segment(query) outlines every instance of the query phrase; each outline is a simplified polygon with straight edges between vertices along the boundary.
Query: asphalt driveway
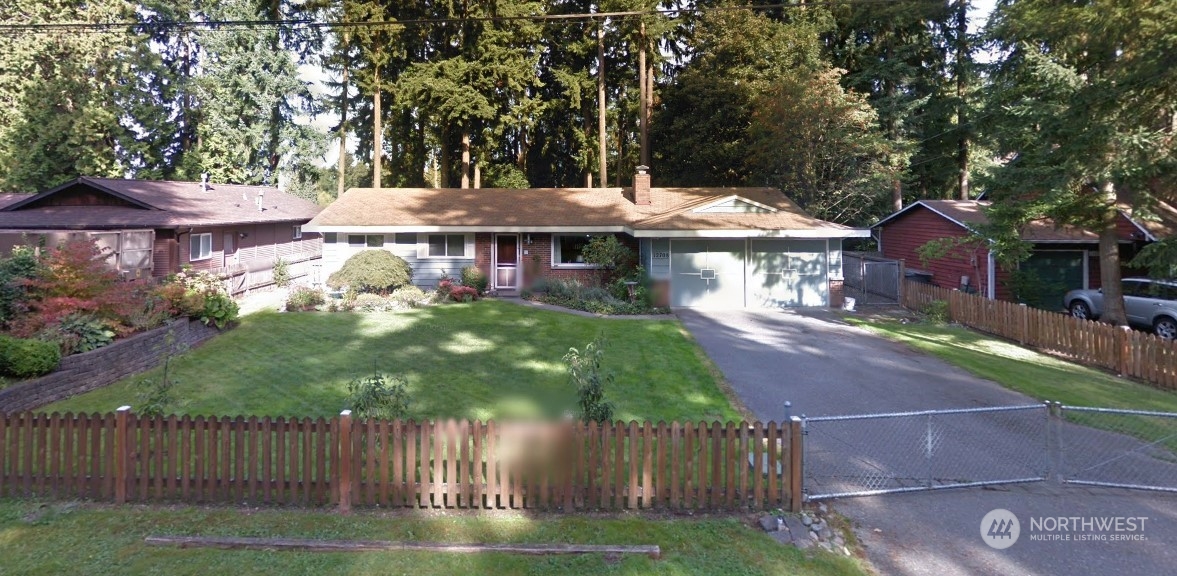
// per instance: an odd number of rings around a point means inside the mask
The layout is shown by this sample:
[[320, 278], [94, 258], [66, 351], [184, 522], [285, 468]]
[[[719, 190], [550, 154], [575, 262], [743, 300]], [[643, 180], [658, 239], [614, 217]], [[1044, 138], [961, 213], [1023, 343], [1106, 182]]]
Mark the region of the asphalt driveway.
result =
[[[852, 520], [874, 566], [882, 573], [899, 575], [1173, 573], [1177, 557], [1177, 495], [1038, 482], [1004, 486], [836, 499], [833, 508]], [[717, 311], [678, 310], [679, 317], [724, 374], [742, 400], [761, 421], [780, 421], [785, 415], [785, 401], [792, 402], [791, 415], [818, 416], [1035, 404], [1034, 400], [901, 345], [846, 324], [837, 314], [826, 310], [784, 311], [721, 310]], [[980, 524], [986, 513], [998, 507], [1018, 515], [1026, 536], [1031, 517], [1147, 517], [1142, 540], [1123, 541], [1031, 540], [1025, 536], [1004, 551], [991, 548], [980, 538]], [[1017, 460], [1028, 469], [1037, 468], [1042, 430], [1030, 424], [991, 418], [971, 418], [950, 436], [962, 444], [937, 448], [953, 455], [952, 467], [994, 468], [995, 463]], [[887, 437], [866, 440], [882, 459], [902, 464], [904, 447]], [[809, 458], [821, 458], [822, 449], [841, 439], [824, 436], [811, 426]], [[868, 435], [863, 427], [856, 430], [858, 436]]]

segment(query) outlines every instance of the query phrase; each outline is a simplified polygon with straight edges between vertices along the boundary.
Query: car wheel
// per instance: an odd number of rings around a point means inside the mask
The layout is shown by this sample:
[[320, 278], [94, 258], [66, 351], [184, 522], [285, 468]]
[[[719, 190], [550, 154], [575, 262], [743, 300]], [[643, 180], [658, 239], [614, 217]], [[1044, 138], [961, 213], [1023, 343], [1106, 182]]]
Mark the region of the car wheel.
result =
[[1069, 308], [1071, 315], [1075, 318], [1086, 320], [1091, 319], [1091, 312], [1089, 306], [1085, 303], [1081, 301], [1074, 301], [1070, 304]]
[[1159, 337], [1166, 340], [1172, 340], [1177, 339], [1177, 320], [1166, 317], [1160, 317], [1154, 323], [1154, 333]]

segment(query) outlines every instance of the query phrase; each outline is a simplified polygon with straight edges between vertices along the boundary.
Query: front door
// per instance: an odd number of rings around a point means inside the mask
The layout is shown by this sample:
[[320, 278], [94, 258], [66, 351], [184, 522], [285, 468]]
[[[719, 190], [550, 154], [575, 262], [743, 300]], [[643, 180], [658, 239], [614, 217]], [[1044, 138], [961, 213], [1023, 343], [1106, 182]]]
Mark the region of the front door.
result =
[[495, 240], [494, 284], [496, 289], [503, 290], [514, 290], [519, 288], [519, 236], [515, 234], [497, 234]]
[[235, 242], [236, 238], [235, 233], [231, 232], [225, 232], [223, 235], [223, 266], [227, 267], [237, 263]]

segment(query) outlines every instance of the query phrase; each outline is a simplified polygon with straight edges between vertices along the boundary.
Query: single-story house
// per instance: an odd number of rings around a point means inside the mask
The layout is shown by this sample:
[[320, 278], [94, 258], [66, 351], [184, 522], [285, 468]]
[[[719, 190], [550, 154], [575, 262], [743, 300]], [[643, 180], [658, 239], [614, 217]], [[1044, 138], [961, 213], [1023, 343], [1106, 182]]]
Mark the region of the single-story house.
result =
[[831, 281], [840, 290], [842, 239], [869, 236], [869, 232], [815, 219], [775, 188], [654, 188], [645, 170], [638, 171], [632, 188], [508, 189], [351, 189], [326, 208], [304, 228], [323, 235], [323, 275], [338, 269], [352, 254], [365, 249], [386, 249], [406, 259], [414, 269], [414, 284], [431, 288], [442, 274], [457, 276], [463, 267], [476, 266], [486, 273], [494, 290], [511, 294], [538, 278], [588, 278], [595, 270], [583, 260], [582, 251], [591, 236], [614, 234], [635, 249], [643, 266], [655, 280], [668, 283], [669, 303], [674, 306], [721, 308], [807, 306], [828, 306], [831, 302]]
[[[918, 250], [930, 241], [945, 238], [965, 238], [989, 222], [984, 210], [989, 202], [982, 200], [919, 200], [877, 222], [871, 229], [883, 257], [904, 261], [908, 276], [918, 276], [938, 286], [976, 292], [991, 299], [1014, 300], [1010, 285], [1011, 271], [1000, 266], [987, 246], [983, 245], [967, 250], [957, 250], [940, 258], [926, 262], [921, 261]], [[1043, 302], [1058, 302], [1059, 307], [1065, 290], [1080, 288], [1099, 288], [1100, 280], [1097, 233], [1069, 226], [1056, 227], [1052, 221], [1045, 219], [1031, 222], [1022, 230], [1021, 238], [1033, 244], [1031, 256], [1021, 264], [1022, 269], [1032, 270], [1054, 288], [1043, 297]], [[1120, 210], [1117, 223], [1122, 262], [1128, 262], [1143, 244], [1158, 239], [1150, 227], [1160, 222], [1147, 223], [1131, 218], [1126, 210]]]
[[301, 230], [322, 208], [313, 203], [271, 187], [191, 182], [157, 181], [82, 177], [38, 194], [0, 194], [0, 254], [8, 254], [14, 245], [41, 243], [50, 246], [80, 234], [96, 239], [99, 245], [110, 250], [112, 264], [126, 278], [162, 277], [180, 271], [182, 264], [200, 270], [231, 273], [270, 270], [277, 258], [296, 263], [321, 256], [321, 236]]

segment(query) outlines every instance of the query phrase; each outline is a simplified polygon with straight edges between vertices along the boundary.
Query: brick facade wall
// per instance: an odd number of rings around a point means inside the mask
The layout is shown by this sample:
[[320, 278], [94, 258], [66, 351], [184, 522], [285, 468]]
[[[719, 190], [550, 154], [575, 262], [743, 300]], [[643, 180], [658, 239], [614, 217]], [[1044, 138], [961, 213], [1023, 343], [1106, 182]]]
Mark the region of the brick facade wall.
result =
[[[599, 271], [594, 269], [560, 268], [552, 268], [552, 233], [519, 233], [522, 250], [526, 253], [521, 255], [521, 264], [523, 268], [523, 286], [531, 286], [537, 278], [562, 279], [575, 279], [585, 283], [593, 283], [597, 281]], [[487, 274], [489, 278], [493, 278], [493, 247], [494, 235], [490, 233], [476, 233], [475, 238], [475, 264]], [[622, 242], [633, 250], [636, 257], [638, 251], [638, 240], [627, 235], [619, 234], [617, 236]], [[530, 236], [531, 244], [525, 243]]]
[[[0, 390], [0, 412], [11, 413], [36, 409], [54, 402], [106, 386], [129, 376], [151, 369], [160, 363], [164, 356], [164, 343], [168, 331], [173, 330], [177, 344], [193, 347], [220, 333], [215, 327], [206, 326], [198, 320], [180, 319], [167, 326], [133, 336], [97, 350], [65, 357], [56, 372]], [[113, 412], [118, 406], [111, 406], [109, 410]]]

